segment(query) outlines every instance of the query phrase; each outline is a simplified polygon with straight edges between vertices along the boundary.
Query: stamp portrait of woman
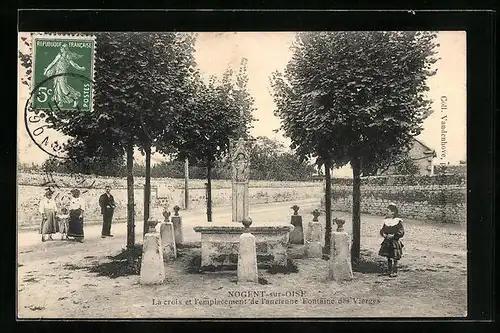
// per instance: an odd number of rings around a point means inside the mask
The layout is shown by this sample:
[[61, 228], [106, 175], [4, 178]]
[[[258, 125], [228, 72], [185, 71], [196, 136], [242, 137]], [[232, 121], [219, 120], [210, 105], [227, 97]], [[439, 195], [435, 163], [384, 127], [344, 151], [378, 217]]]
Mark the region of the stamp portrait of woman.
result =
[[61, 75], [62, 74], [66, 74], [71, 67], [77, 70], [83, 71], [86, 68], [73, 62], [83, 56], [69, 50], [68, 44], [63, 44], [60, 49], [60, 51], [49, 65], [45, 68], [44, 73], [45, 76], [50, 77], [55, 75], [59, 75], [53, 78], [53, 94], [52, 99], [56, 104], [57, 106], [62, 107], [66, 104], [72, 104], [73, 108], [77, 106], [81, 93], [69, 85], [66, 75]]

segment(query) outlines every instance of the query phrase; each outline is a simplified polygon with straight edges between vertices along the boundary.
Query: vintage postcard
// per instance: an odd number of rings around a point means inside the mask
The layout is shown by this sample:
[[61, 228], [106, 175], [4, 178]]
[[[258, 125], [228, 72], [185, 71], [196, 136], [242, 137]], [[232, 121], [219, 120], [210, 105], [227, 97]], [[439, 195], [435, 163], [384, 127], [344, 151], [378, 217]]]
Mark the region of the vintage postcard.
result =
[[18, 93], [17, 224], [17, 315], [18, 319], [241, 318], [330, 318], [467, 317], [466, 150], [466, 31], [178, 32], [19, 32]]

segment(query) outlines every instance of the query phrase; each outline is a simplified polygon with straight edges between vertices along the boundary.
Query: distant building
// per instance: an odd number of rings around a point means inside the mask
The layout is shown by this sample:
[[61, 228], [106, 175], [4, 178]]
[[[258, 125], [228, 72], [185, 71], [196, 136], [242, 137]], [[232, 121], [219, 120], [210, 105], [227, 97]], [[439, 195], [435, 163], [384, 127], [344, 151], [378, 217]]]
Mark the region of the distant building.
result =
[[467, 166], [465, 161], [459, 161], [459, 164], [439, 164], [435, 166], [435, 174], [437, 175], [450, 174], [461, 175], [465, 175], [467, 172]]
[[[421, 175], [425, 175], [430, 176], [434, 175], [434, 159], [437, 155], [435, 150], [429, 147], [421, 141], [413, 137], [413, 144], [408, 152], [408, 156], [417, 168], [419, 170], [415, 173]], [[389, 167], [385, 170], [379, 173], [381, 175], [387, 175], [398, 174], [398, 165], [394, 165]]]
[[[418, 175], [431, 176], [435, 174], [437, 166], [434, 165], [434, 161], [437, 156], [436, 151], [428, 146], [420, 140], [413, 138], [413, 144], [408, 152], [408, 156], [411, 161], [413, 172], [412, 174]], [[397, 164], [397, 163], [386, 168], [377, 170], [376, 174], [371, 174], [373, 176], [401, 175], [407, 173], [401, 172], [401, 164]], [[348, 163], [346, 166], [332, 171], [332, 178], [352, 178], [352, 168]], [[324, 181], [324, 176], [323, 172], [319, 172], [312, 175], [312, 181]], [[465, 162], [461, 160], [460, 164], [464, 167]]]

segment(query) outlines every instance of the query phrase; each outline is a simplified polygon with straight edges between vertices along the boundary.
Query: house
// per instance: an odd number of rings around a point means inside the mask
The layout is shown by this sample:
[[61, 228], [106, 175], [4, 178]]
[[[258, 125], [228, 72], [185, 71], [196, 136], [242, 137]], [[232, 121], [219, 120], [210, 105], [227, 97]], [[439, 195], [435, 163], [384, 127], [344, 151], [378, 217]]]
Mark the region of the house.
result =
[[[435, 150], [429, 147], [421, 141], [413, 137], [413, 143], [408, 153], [410, 159], [418, 170], [416, 173], [420, 175], [425, 175], [430, 176], [434, 175], [434, 159], [437, 155]], [[385, 175], [398, 174], [398, 165], [394, 165], [387, 168], [387, 169], [380, 173], [380, 175]]]

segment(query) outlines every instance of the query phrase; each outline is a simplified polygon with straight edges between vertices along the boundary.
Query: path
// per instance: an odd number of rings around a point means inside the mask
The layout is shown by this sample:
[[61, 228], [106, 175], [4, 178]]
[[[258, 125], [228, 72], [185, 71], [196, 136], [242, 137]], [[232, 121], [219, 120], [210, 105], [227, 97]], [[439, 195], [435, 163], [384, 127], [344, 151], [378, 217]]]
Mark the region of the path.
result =
[[[235, 271], [221, 274], [187, 274], [186, 269], [190, 259], [186, 251], [199, 251], [199, 249], [184, 249], [184, 255], [168, 266], [168, 277], [164, 284], [157, 286], [139, 286], [137, 275], [122, 276], [114, 279], [77, 268], [90, 266], [108, 261], [107, 256], [116, 254], [126, 246], [126, 223], [116, 223], [113, 227], [114, 238], [100, 239], [100, 226], [87, 226], [85, 243], [58, 241], [41, 243], [37, 232], [20, 232], [19, 237], [18, 274], [18, 309], [20, 318], [120, 318], [224, 317], [230, 315], [234, 317], [254, 317], [287, 316], [300, 317], [323, 316], [343, 317], [374, 316], [465, 316], [467, 279], [466, 256], [466, 234], [464, 226], [445, 225], [405, 219], [405, 253], [400, 276], [396, 279], [381, 277], [369, 267], [367, 272], [355, 272], [353, 282], [336, 284], [326, 278], [328, 262], [320, 259], [295, 259], [299, 273], [271, 275], [264, 270], [258, 272], [270, 284], [254, 286], [258, 290], [269, 292], [303, 291], [309, 299], [351, 299], [350, 303], [330, 305], [313, 304], [285, 305], [261, 305], [241, 306], [237, 305], [205, 306], [153, 306], [153, 299], [186, 301], [190, 299], [231, 299], [228, 292], [242, 289], [235, 283]], [[362, 214], [361, 239], [364, 256], [371, 267], [382, 259], [377, 254], [381, 239], [378, 234], [382, 217]], [[254, 221], [289, 222], [293, 202], [275, 204], [255, 205], [250, 207], [250, 215]], [[199, 237], [191, 228], [196, 225], [207, 224], [205, 212], [201, 211], [183, 212], [183, 228], [187, 241], [196, 241]], [[317, 201], [298, 203], [306, 226], [312, 217], [310, 213], [317, 206]], [[214, 221], [224, 221], [230, 218], [230, 207], [214, 210]], [[345, 229], [350, 232], [350, 213], [333, 212], [333, 217], [346, 219]], [[377, 305], [357, 304], [353, 299], [375, 301]], [[140, 244], [142, 224], [138, 222], [136, 240]], [[324, 216], [320, 216], [320, 221], [324, 221]]]

